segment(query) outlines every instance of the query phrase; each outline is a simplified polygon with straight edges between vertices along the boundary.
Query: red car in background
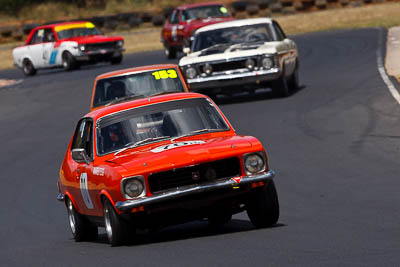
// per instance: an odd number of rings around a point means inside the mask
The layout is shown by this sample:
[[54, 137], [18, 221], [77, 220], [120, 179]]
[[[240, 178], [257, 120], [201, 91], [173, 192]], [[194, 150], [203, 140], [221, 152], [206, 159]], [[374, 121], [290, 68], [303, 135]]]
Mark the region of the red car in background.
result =
[[223, 4], [212, 2], [205, 3], [199, 3], [179, 6], [174, 10], [166, 21], [161, 34], [161, 40], [165, 48], [165, 54], [168, 59], [176, 58], [176, 52], [181, 51], [184, 46], [190, 46], [190, 38], [194, 32], [201, 27], [208, 25], [226, 21], [233, 20], [231, 15]]

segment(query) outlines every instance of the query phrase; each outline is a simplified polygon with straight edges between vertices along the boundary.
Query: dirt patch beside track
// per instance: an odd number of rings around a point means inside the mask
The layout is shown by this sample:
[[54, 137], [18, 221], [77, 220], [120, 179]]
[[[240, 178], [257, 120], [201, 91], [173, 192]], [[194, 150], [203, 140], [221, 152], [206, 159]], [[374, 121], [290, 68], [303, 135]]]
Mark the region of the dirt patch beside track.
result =
[[19, 83], [20, 81], [21, 80], [16, 80], [4, 79], [0, 79], [0, 88], [13, 85]]

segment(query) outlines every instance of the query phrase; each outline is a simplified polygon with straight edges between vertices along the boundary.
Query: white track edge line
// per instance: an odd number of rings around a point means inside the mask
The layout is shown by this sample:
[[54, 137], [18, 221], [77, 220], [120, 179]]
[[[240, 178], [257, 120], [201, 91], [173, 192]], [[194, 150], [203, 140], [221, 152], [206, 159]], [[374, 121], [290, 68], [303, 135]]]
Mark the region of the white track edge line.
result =
[[395, 100], [400, 104], [400, 95], [399, 93], [387, 75], [384, 67], [382, 54], [380, 50], [383, 44], [382, 35], [382, 29], [379, 29], [379, 33], [378, 47], [376, 52], [377, 54], [377, 67], [382, 79], [386, 85]]

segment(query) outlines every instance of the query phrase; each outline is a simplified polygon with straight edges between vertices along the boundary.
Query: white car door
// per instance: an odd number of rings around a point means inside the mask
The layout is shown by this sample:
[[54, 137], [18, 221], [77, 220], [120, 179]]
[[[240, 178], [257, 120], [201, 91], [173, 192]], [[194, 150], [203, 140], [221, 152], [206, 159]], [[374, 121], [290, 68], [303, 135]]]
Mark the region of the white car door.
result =
[[44, 33], [44, 29], [38, 29], [34, 34], [31, 40], [30, 41], [29, 45], [27, 45], [26, 50], [27, 54], [30, 58], [33, 64], [36, 69], [44, 67], [43, 66], [43, 42], [42, 44]]
[[58, 49], [55, 49], [55, 44], [56, 42], [54, 34], [51, 28], [46, 28], [48, 29], [45, 29], [42, 47], [42, 55], [43, 67], [48, 67], [55, 66], [57, 62], [56, 61], [57, 56], [58, 52]]

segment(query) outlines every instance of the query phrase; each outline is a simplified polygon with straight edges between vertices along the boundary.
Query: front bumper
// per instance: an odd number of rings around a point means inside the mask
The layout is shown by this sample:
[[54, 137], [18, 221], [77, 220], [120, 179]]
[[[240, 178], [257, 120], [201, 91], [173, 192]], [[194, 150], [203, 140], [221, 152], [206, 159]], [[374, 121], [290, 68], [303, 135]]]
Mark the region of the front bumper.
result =
[[146, 205], [152, 204], [177, 198], [215, 190], [235, 187], [252, 183], [257, 182], [267, 181], [271, 180], [275, 176], [275, 172], [271, 169], [270, 171], [255, 175], [249, 176], [245, 176], [241, 178], [239, 183], [232, 179], [221, 181], [215, 181], [199, 185], [194, 185], [182, 187], [172, 190], [167, 191], [159, 194], [153, 195], [149, 197], [145, 197], [132, 200], [122, 201], [117, 202], [115, 205], [116, 208], [121, 211], [128, 211], [134, 208]]
[[92, 50], [80, 52], [80, 55], [76, 56], [76, 60], [81, 61], [88, 61], [93, 58], [100, 57], [116, 57], [121, 55], [125, 50], [124, 48], [110, 49], [108, 48], [106, 49], [107, 48], [103, 49]]
[[200, 77], [192, 79], [187, 80], [190, 85], [191, 89], [195, 91], [204, 89], [208, 89], [230, 87], [239, 87], [245, 85], [258, 84], [263, 82], [267, 82], [279, 79], [281, 73], [279, 68], [272, 68], [266, 70], [248, 71], [247, 69], [232, 71], [228, 71], [221, 73], [213, 74], [212, 76]]

